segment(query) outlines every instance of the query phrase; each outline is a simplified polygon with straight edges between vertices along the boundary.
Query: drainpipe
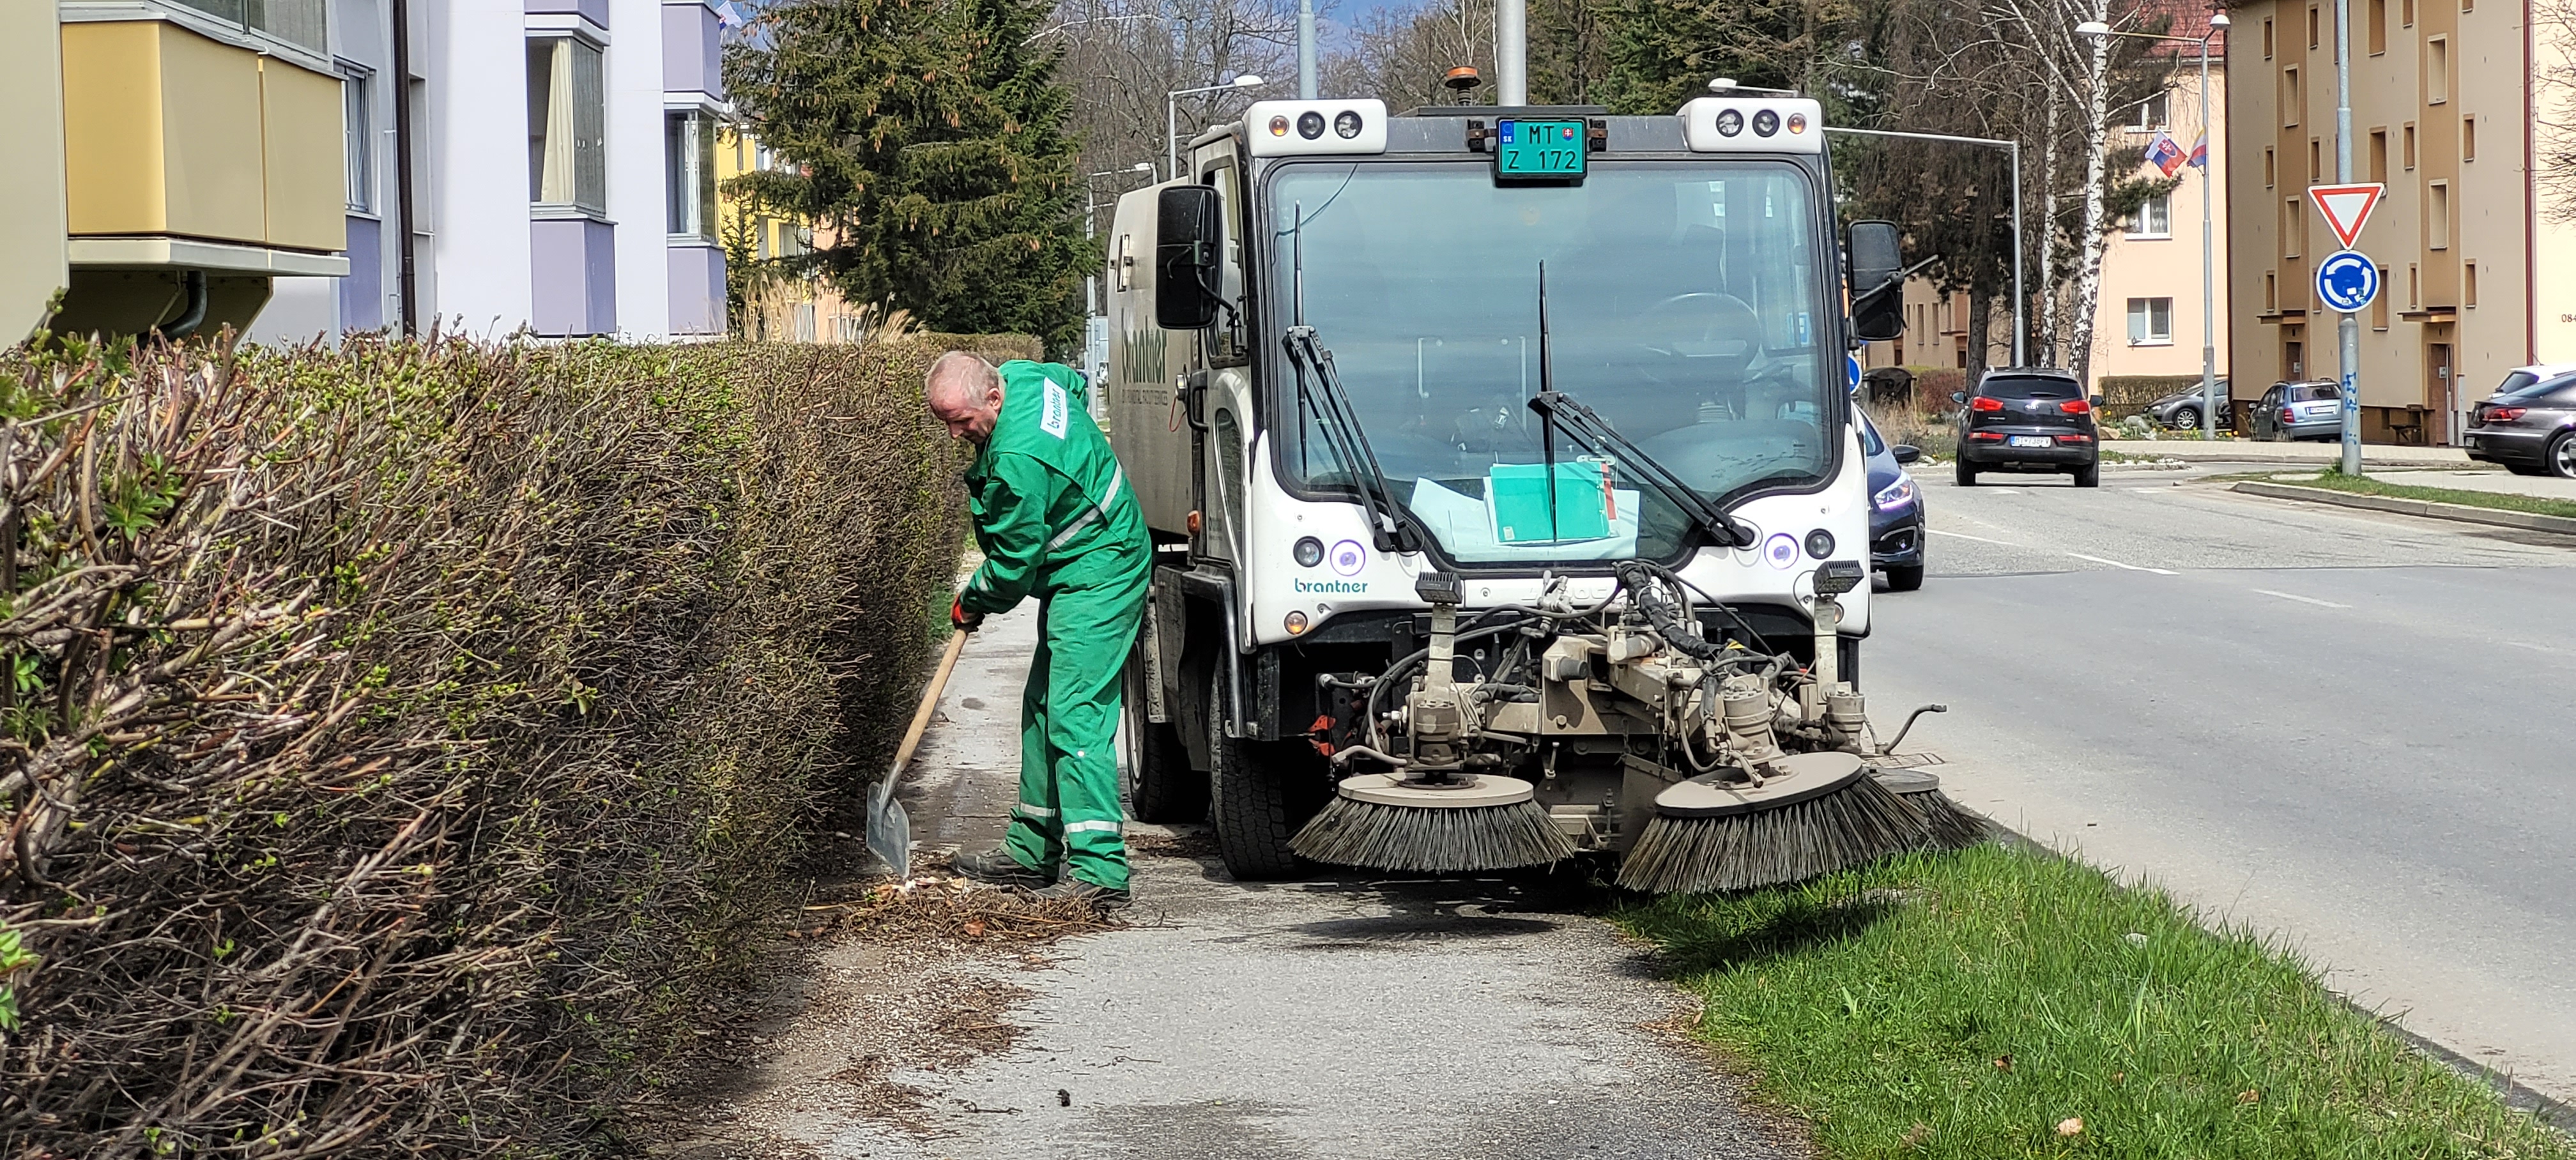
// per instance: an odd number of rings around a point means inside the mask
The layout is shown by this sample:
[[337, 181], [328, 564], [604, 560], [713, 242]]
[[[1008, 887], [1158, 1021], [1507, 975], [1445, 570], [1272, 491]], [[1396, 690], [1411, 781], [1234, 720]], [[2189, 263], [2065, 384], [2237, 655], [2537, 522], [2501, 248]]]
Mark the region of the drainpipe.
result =
[[396, 195], [397, 238], [401, 333], [407, 337], [418, 333], [417, 286], [415, 259], [415, 201], [414, 197], [412, 81], [409, 9], [408, 0], [390, 0], [392, 23], [392, 61], [397, 190]]
[[156, 325], [156, 329], [166, 341], [176, 342], [189, 336], [203, 324], [208, 308], [208, 294], [206, 274], [201, 270], [191, 269], [182, 272], [182, 282], [186, 295], [186, 306], [177, 319]]

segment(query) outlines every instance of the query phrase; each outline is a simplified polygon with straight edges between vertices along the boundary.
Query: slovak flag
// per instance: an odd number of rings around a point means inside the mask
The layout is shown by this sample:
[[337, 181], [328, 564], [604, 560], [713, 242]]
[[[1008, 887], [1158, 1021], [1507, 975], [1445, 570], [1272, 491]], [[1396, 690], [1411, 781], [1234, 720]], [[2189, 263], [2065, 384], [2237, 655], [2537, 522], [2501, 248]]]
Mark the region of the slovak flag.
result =
[[2205, 130], [2197, 140], [2188, 157], [2187, 165], [2206, 169], [2208, 162], [2207, 138]]
[[2157, 168], [2167, 177], [2172, 177], [2185, 161], [2185, 153], [2166, 131], [2160, 130], [2146, 150], [2144, 160]]

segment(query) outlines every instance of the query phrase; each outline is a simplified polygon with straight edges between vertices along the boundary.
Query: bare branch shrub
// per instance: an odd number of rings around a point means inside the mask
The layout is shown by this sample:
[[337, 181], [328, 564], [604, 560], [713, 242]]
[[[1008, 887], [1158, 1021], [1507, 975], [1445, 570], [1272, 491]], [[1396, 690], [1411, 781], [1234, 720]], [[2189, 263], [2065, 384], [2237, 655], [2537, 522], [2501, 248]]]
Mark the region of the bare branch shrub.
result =
[[818, 808], [884, 760], [916, 687], [957, 549], [956, 452], [920, 411], [917, 383], [937, 340], [836, 347], [404, 344], [352, 339], [336, 352], [127, 351], [59, 343], [0, 356], [0, 582], [11, 600], [0, 628], [0, 928], [24, 948], [0, 963], [16, 1016], [0, 1021], [0, 1156], [547, 1154], [576, 1147], [673, 1046], [779, 905]]

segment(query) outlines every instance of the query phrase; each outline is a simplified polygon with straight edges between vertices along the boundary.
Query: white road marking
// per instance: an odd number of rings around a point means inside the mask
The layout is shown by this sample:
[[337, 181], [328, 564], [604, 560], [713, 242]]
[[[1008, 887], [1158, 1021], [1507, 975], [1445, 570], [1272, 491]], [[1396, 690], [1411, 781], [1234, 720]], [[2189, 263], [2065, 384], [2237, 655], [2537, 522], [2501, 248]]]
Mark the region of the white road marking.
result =
[[2535, 651], [2548, 652], [2556, 651], [2543, 645], [2520, 641], [2508, 641], [2507, 644], [2515, 647], [2519, 647]]
[[1994, 487], [1990, 486], [1982, 489], [1990, 493], [2001, 495], [2016, 495], [2021, 494], [2019, 490], [2013, 488], [2003, 487]]
[[2348, 609], [2352, 606], [2297, 594], [2268, 589], [2254, 588], [2257, 593], [2328, 608]]
[[2170, 576], [2179, 575], [2174, 571], [2158, 568], [2135, 565], [2109, 559], [2068, 551], [2063, 554], [2079, 559], [2128, 570], [2148, 572], [2160, 575]]
[[1931, 533], [2001, 546], [2021, 547], [2021, 545], [2006, 541], [1993, 539], [1942, 529], [1928, 529]]

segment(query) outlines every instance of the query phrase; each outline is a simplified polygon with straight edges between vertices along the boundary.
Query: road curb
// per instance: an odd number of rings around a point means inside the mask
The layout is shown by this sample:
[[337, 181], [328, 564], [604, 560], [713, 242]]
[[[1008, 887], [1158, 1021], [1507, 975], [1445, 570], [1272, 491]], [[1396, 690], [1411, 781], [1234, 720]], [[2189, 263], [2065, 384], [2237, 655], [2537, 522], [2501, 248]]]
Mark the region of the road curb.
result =
[[2520, 529], [2576, 535], [2576, 518], [2489, 508], [2416, 499], [2341, 492], [2322, 488], [2243, 480], [2233, 485], [2232, 490], [2253, 495]]

